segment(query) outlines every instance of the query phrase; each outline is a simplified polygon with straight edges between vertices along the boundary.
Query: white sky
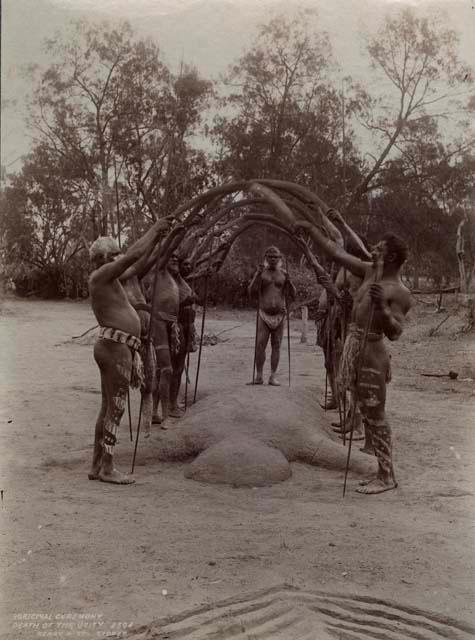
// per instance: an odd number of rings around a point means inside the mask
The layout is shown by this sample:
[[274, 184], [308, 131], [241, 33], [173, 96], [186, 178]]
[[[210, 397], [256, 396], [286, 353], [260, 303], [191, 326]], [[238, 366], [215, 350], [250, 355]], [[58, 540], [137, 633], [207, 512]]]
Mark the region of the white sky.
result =
[[[149, 36], [159, 44], [165, 62], [176, 69], [182, 59], [197, 66], [203, 75], [215, 77], [226, 69], [249, 45], [255, 33], [256, 24], [266, 22], [273, 13], [291, 13], [304, 5], [318, 8], [321, 28], [329, 33], [335, 55], [345, 74], [370, 83], [380, 82], [371, 76], [363, 53], [360, 35], [362, 30], [373, 30], [386, 12], [402, 4], [401, 0], [2, 0], [2, 137], [1, 162], [11, 170], [19, 168], [21, 161], [16, 159], [28, 151], [29, 141], [23, 119], [25, 94], [29, 87], [21, 75], [21, 68], [27, 64], [46, 61], [41, 49], [43, 40], [52, 35], [72, 18], [88, 16], [92, 21], [106, 18], [110, 20], [127, 19], [138, 36]], [[429, 10], [444, 9], [452, 26], [460, 32], [462, 57], [475, 67], [475, 0], [412, 0], [406, 3]]]

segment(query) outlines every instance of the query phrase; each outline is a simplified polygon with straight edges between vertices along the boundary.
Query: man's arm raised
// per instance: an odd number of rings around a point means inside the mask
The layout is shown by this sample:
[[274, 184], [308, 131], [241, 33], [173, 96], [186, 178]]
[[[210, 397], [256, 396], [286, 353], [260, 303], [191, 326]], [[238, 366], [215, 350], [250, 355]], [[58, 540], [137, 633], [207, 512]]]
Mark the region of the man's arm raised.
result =
[[345, 236], [353, 241], [353, 242], [362, 252], [371, 261], [371, 255], [365, 246], [361, 239], [352, 228], [348, 225], [339, 211], [332, 208], [327, 211], [327, 214], [326, 214], [331, 221], [339, 224], [343, 228]]
[[124, 272], [120, 277], [120, 281], [124, 281], [136, 275], [140, 280], [147, 274], [160, 255], [163, 243], [159, 237], [155, 246], [152, 245], [146, 253], [133, 264], [129, 267]]
[[91, 281], [97, 284], [111, 281], [120, 277], [126, 270], [130, 266], [139, 260], [145, 254], [152, 249], [165, 229], [169, 229], [170, 223], [170, 219], [164, 218], [159, 220], [138, 240], [129, 248], [125, 254], [117, 258], [112, 262], [103, 265], [94, 271], [91, 277]]
[[300, 221], [294, 226], [305, 229], [317, 246], [330, 257], [334, 260], [350, 270], [353, 274], [364, 277], [368, 269], [372, 267], [372, 263], [363, 261], [353, 256], [347, 252], [341, 247], [334, 242], [325, 237], [313, 224], [307, 221]]

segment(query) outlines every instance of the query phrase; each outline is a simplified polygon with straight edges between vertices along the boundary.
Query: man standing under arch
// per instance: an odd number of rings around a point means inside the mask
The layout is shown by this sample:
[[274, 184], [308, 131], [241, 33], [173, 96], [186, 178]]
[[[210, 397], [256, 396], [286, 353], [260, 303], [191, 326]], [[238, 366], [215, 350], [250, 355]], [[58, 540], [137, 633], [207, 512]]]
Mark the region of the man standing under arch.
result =
[[248, 288], [249, 297], [258, 293], [258, 311], [255, 362], [256, 362], [256, 376], [253, 384], [263, 385], [263, 369], [266, 357], [266, 349], [270, 336], [271, 346], [271, 372], [268, 385], [275, 386], [281, 386], [276, 376], [280, 358], [280, 350], [283, 334], [285, 316], [288, 302], [294, 300], [296, 296], [296, 290], [287, 273], [282, 267], [282, 255], [278, 248], [270, 245], [264, 255], [264, 263], [258, 267]]

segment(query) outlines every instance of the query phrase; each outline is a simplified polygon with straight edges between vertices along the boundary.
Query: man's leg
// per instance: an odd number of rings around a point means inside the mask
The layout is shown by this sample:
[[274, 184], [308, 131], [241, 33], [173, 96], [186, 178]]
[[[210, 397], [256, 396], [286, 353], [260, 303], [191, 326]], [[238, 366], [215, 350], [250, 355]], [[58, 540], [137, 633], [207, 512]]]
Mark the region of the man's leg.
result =
[[279, 364], [280, 356], [280, 352], [283, 335], [284, 326], [284, 322], [283, 320], [276, 329], [270, 332], [271, 348], [271, 374], [269, 380], [269, 384], [273, 386], [280, 386], [280, 382], [277, 380], [276, 376]]
[[142, 421], [145, 438], [150, 437], [153, 412], [153, 392], [156, 385], [156, 362], [155, 351], [151, 340], [148, 344], [145, 336], [144, 339], [144, 347], [141, 354], [144, 365], [144, 382], [141, 389], [142, 413]]
[[[342, 417], [344, 412], [346, 409], [346, 417], [344, 426], [337, 423], [332, 423], [333, 431], [339, 434], [343, 440], [343, 433], [345, 433], [345, 438], [346, 440], [352, 429], [352, 425], [351, 421], [354, 420], [353, 431], [353, 440], [362, 440], [364, 437], [362, 429], [362, 418], [360, 409], [358, 405], [355, 393], [350, 390], [349, 393], [349, 405], [345, 402], [341, 401]], [[338, 392], [345, 398], [346, 391], [342, 393], [339, 389]]]
[[106, 394], [106, 411], [103, 424], [102, 447], [102, 456], [101, 467], [97, 477], [100, 481], [116, 484], [130, 484], [135, 481], [119, 471], [114, 467], [113, 460], [114, 449], [116, 442], [121, 419], [125, 409], [127, 393], [129, 386], [132, 367], [132, 355], [130, 349], [126, 345], [107, 341], [97, 341], [94, 354], [100, 366]]
[[268, 327], [261, 317], [258, 318], [257, 329], [256, 354], [256, 376], [254, 382], [256, 384], [263, 384], [263, 368], [265, 363], [266, 353], [265, 355], [267, 344], [269, 339], [270, 331]]
[[101, 391], [102, 399], [101, 406], [95, 427], [94, 444], [93, 456], [91, 469], [87, 477], [91, 480], [95, 480], [99, 479], [99, 473], [101, 468], [103, 449], [102, 443], [105, 417], [106, 417], [107, 403], [107, 399], [103, 373], [100, 370], [101, 378]]
[[325, 402], [324, 409], [329, 410], [338, 409], [337, 399], [338, 389], [333, 366], [331, 350], [331, 345], [328, 345], [328, 347], [326, 346], [324, 350], [324, 357], [325, 367], [328, 384], [329, 390], [328, 388], [329, 393], [327, 398], [325, 398]]
[[178, 397], [181, 384], [182, 375], [184, 370], [187, 352], [187, 344], [183, 339], [180, 344], [180, 348], [179, 353], [172, 358], [172, 366], [173, 372], [170, 387], [170, 406], [169, 415], [172, 417], [179, 418], [183, 416], [184, 412], [178, 405]]
[[385, 413], [386, 387], [385, 372], [368, 366], [363, 366], [361, 370], [361, 380], [358, 388], [358, 392], [363, 419], [367, 426], [371, 442], [371, 446], [374, 450], [378, 463], [377, 477], [358, 487], [357, 492], [365, 494], [376, 494], [396, 488], [397, 484], [395, 479], [392, 461], [392, 453], [391, 430], [387, 421]]
[[370, 455], [375, 455], [375, 452], [372, 439], [372, 431], [368, 424], [367, 419], [362, 420], [364, 431], [364, 445], [359, 450]]
[[157, 363], [157, 367], [159, 371], [159, 377], [158, 392], [160, 400], [162, 416], [161, 417], [161, 428], [166, 430], [167, 426], [166, 422], [169, 416], [170, 396], [170, 388], [173, 371], [172, 369], [170, 351], [170, 341], [167, 323], [163, 321], [156, 322], [155, 337], [155, 346]]
[[158, 413], [158, 407], [160, 400], [159, 388], [160, 382], [160, 371], [156, 363], [156, 370], [155, 383], [154, 388], [152, 394], [152, 424], [160, 424], [162, 420], [160, 415]]

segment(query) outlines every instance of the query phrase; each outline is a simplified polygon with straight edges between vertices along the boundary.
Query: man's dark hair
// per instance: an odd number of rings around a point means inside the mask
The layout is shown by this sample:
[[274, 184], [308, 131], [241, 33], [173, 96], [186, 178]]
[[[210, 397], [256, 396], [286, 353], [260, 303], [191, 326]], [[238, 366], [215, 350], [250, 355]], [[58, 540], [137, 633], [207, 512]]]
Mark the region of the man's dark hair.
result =
[[408, 248], [406, 242], [396, 235], [392, 233], [387, 233], [381, 239], [387, 243], [388, 254], [394, 254], [394, 261], [399, 268], [407, 259], [408, 255]]

